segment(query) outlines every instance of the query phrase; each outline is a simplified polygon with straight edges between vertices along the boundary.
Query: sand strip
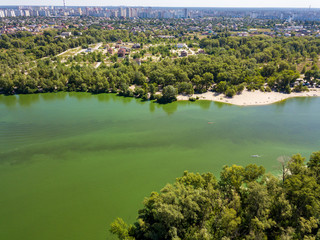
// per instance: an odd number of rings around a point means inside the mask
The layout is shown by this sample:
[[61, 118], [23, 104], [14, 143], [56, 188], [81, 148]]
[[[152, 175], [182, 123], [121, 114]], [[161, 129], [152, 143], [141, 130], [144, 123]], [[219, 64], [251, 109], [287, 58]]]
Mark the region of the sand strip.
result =
[[195, 94], [191, 96], [178, 95], [177, 100], [189, 100], [189, 97], [197, 98], [198, 96], [199, 100], [209, 100], [218, 102], [227, 103], [240, 106], [249, 106], [262, 105], [266, 105], [281, 101], [289, 98], [298, 97], [320, 97], [320, 88], [309, 89], [309, 92], [294, 93], [288, 94], [281, 93], [277, 92], [272, 92], [250, 91], [244, 90], [240, 95], [236, 95], [232, 98], [228, 98], [223, 94], [219, 94], [212, 92], [208, 92], [201, 94]]

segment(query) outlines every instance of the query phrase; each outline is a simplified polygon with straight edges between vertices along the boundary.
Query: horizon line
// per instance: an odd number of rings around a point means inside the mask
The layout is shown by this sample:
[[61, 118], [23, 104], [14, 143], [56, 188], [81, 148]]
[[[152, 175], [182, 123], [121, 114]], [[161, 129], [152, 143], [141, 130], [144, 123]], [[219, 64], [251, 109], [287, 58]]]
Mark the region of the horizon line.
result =
[[[190, 7], [176, 6], [152, 6], [144, 5], [146, 6], [132, 5], [70, 5], [65, 7], [146, 7], [163, 8], [232, 8], [243, 9], [248, 8], [255, 9], [320, 9], [320, 7], [314, 7], [316, 8], [310, 7], [270, 7], [246, 7], [242, 6], [242, 7], [237, 6], [233, 7], [217, 7], [201, 6], [197, 7], [197, 6]], [[12, 5], [0, 5], [0, 7], [8, 7], [12, 6], [19, 7], [64, 7], [63, 5], [32, 5], [20, 4], [18, 5], [14, 4]]]

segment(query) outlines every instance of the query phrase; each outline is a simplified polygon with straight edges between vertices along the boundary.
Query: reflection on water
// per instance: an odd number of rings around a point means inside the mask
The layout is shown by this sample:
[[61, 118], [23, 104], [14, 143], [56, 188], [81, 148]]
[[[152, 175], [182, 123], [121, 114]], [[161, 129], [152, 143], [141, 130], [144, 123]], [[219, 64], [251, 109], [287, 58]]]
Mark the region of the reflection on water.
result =
[[287, 101], [291, 101], [293, 99], [284, 99], [286, 100], [282, 100], [278, 102], [274, 103], [274, 105], [275, 105], [277, 110], [279, 111], [277, 112], [281, 112], [285, 106], [287, 102]]
[[[24, 107], [29, 107], [41, 101], [46, 102], [50, 102], [60, 100], [64, 101], [68, 98], [75, 99], [80, 102], [83, 102], [90, 99], [96, 99], [100, 102], [104, 102], [107, 103], [111, 101], [114, 102], [118, 102], [124, 105], [127, 105], [135, 101], [136, 104], [141, 105], [149, 104], [150, 112], [154, 112], [156, 108], [161, 109], [169, 115], [174, 113], [178, 108], [178, 103], [164, 104], [158, 104], [153, 101], [144, 101], [130, 97], [117, 96], [117, 94], [109, 93], [96, 94], [77, 92], [60, 92], [58, 93], [46, 93], [40, 94], [18, 95], [8, 96], [0, 95], [0, 104], [4, 104], [8, 109], [16, 107], [18, 103], [18, 105]], [[201, 108], [209, 108], [211, 103], [207, 102], [205, 107], [201, 104], [199, 104]], [[190, 101], [185, 103], [190, 104]]]
[[202, 109], [206, 110], [210, 109], [210, 108], [212, 101], [199, 101], [199, 103], [198, 103]]
[[214, 102], [214, 105], [219, 108], [225, 107], [226, 106], [230, 106], [230, 104], [228, 104], [220, 102]]
[[[204, 110], [208, 110], [213, 105], [219, 109], [232, 106], [231, 104], [204, 100], [199, 100], [195, 102], [187, 101], [181, 101], [168, 104], [158, 104], [154, 101], [144, 101], [130, 97], [125, 97], [112, 93], [107, 93], [95, 94], [79, 92], [59, 92], [57, 93], [29, 94], [23, 95], [14, 95], [10, 96], [0, 95], [0, 105], [3, 104], [9, 109], [14, 108], [18, 105], [24, 107], [30, 107], [34, 104], [40, 101], [49, 102], [60, 100], [64, 101], [68, 98], [75, 99], [80, 102], [90, 99], [96, 99], [100, 102], [104, 102], [106, 103], [111, 101], [120, 103], [126, 105], [135, 101], [135, 103], [140, 105], [149, 104], [149, 108], [150, 112], [155, 112], [156, 109], [161, 109], [169, 115], [175, 113], [179, 107], [188, 106], [190, 105], [197, 106]], [[307, 105], [318, 98], [315, 97], [298, 97], [288, 99], [272, 104], [276, 108], [278, 112], [282, 112], [287, 103], [293, 101], [298, 105]], [[261, 107], [260, 105], [255, 107]]]
[[18, 99], [19, 105], [25, 107], [29, 107], [33, 104], [39, 102], [40, 98], [40, 94], [31, 94], [26, 97], [21, 97], [24, 95], [20, 95]]
[[0, 104], [4, 104], [8, 109], [15, 107], [18, 101], [18, 96], [14, 95], [13, 96], [9, 96], [1, 95], [0, 93]]
[[[115, 95], [115, 97], [114, 101], [119, 101], [120, 103], [120, 101], [125, 105], [126, 105], [131, 102], [132, 102], [134, 98], [130, 97], [126, 97], [120, 96]], [[137, 101], [138, 104], [140, 101]]]
[[64, 92], [60, 92], [56, 93], [45, 93], [40, 95], [43, 100], [46, 101], [62, 100], [63, 100], [67, 97], [68, 93]]
[[114, 95], [108, 94], [97, 94], [94, 96], [96, 96], [99, 102], [106, 102], [106, 103], [110, 101], [113, 96]]
[[149, 109], [152, 114], [155, 110], [155, 106], [156, 108], [155, 103], [154, 104], [153, 102], [149, 104]]
[[158, 104], [157, 107], [160, 108], [169, 115], [171, 115], [175, 112], [176, 112], [178, 108], [178, 103], [176, 102], [172, 102], [174, 103], [162, 104]]

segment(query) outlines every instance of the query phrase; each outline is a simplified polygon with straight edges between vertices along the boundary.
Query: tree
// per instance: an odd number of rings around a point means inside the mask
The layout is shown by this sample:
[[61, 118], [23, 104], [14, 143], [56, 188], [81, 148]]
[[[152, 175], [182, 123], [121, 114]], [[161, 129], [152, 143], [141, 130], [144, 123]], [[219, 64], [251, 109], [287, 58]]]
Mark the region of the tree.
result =
[[133, 226], [128, 226], [121, 218], [117, 218], [111, 225], [110, 232], [113, 234], [117, 235], [118, 238], [122, 240], [133, 240], [134, 238], [129, 236], [129, 229]]
[[212, 73], [208, 72], [207, 72], [203, 75], [203, 79], [206, 91], [214, 82], [214, 77]]
[[245, 87], [245, 83], [241, 83], [243, 84], [240, 84], [236, 86], [236, 90], [237, 94], [240, 94], [244, 91]]
[[145, 94], [145, 90], [139, 87], [136, 87], [134, 91], [134, 95], [137, 97], [141, 97]]
[[227, 87], [227, 90], [225, 91], [225, 95], [230, 98], [232, 98], [236, 93], [235, 89], [232, 87]]
[[199, 75], [195, 75], [191, 81], [195, 86], [195, 88], [196, 92], [200, 92], [201, 94], [202, 90], [202, 79]]
[[176, 97], [178, 91], [177, 90], [177, 89], [170, 85], [165, 87], [164, 87], [162, 92], [162, 96], [159, 100], [160, 103], [169, 103], [177, 100]]
[[154, 94], [156, 93], [156, 89], [157, 89], [153, 84], [149, 84], [148, 88], [150, 93], [150, 100], [153, 100], [154, 98]]
[[222, 81], [218, 83], [215, 87], [215, 91], [219, 93], [224, 93], [227, 89], [227, 83], [224, 81]]
[[312, 61], [316, 63], [318, 61], [318, 57], [319, 58], [317, 53], [316, 52], [312, 52], [311, 54], [310, 52], [310, 56], [312, 60]]
[[115, 54], [111, 56], [110, 59], [113, 63], [116, 63], [118, 60], [118, 56], [119, 55]]
[[264, 65], [262, 69], [261, 70], [261, 75], [264, 77], [270, 77], [275, 73], [277, 69], [275, 65], [271, 63], [271, 64]]
[[299, 76], [299, 73], [295, 72], [291, 70], [283, 70], [278, 76], [276, 80], [277, 87], [279, 91], [283, 91], [287, 93], [290, 93], [291, 91], [290, 85], [292, 85], [296, 80]]
[[146, 78], [141, 72], [137, 71], [134, 73], [133, 82], [133, 83], [138, 85], [142, 85], [146, 82]]
[[320, 151], [316, 152], [314, 152], [311, 154], [309, 162], [308, 161], [307, 165], [311, 171], [315, 176], [315, 177], [319, 185], [320, 183]]
[[179, 83], [178, 86], [178, 93], [186, 94], [191, 95], [194, 93], [193, 86], [191, 83], [183, 82], [181, 83]]

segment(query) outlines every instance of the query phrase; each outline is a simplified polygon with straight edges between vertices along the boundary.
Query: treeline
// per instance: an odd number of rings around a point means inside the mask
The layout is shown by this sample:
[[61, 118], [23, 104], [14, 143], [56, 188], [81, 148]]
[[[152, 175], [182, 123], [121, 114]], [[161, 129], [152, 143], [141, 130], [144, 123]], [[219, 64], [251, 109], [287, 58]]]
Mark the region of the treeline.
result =
[[181, 239], [185, 240], [246, 239], [303, 239], [314, 240], [320, 238], [320, 152], [315, 152], [310, 156], [310, 160], [306, 163], [304, 158], [299, 154], [293, 156], [286, 162], [284, 157], [280, 160], [282, 171], [279, 177], [271, 174], [265, 174], [265, 169], [252, 164], [244, 167], [234, 165], [224, 167], [218, 181], [212, 173], [198, 174], [185, 172], [182, 177], [176, 179], [176, 183], [166, 185], [159, 193], [155, 192], [143, 201], [144, 206], [139, 212], [138, 220], [132, 225], [128, 225], [120, 218], [116, 219], [111, 225], [110, 231], [121, 240], [151, 240], [160, 239], [164, 240]]
[[[0, 49], [24, 50], [23, 54], [27, 56], [31, 56], [34, 58], [41, 58], [50, 56], [54, 56], [68, 49], [83, 46], [87, 47], [90, 44], [101, 42], [115, 42], [118, 40], [122, 40], [126, 42], [151, 43], [153, 41], [150, 33], [131, 33], [126, 30], [110, 30], [96, 29], [93, 27], [88, 28], [90, 29], [80, 31], [74, 28], [58, 30], [46, 30], [40, 35], [34, 35], [29, 32], [21, 31], [14, 34], [3, 34], [0, 38]], [[64, 31], [70, 31], [73, 35], [67, 38], [57, 37]]]
[[[140, 67], [130, 56], [119, 60], [116, 54], [109, 56], [98, 53], [80, 54], [68, 57], [64, 63], [55, 54], [71, 47], [96, 42], [111, 42], [119, 39], [128, 40], [135, 38], [143, 38], [144, 33], [134, 34], [124, 30], [98, 30], [93, 28], [85, 31], [85, 35], [67, 39], [53, 37], [59, 32], [45, 31], [43, 35], [35, 36], [21, 32], [14, 35], [4, 35], [0, 37], [9, 47], [0, 49], [0, 92], [6, 94], [30, 93], [64, 91], [79, 91], [96, 93], [105, 92], [117, 92], [122, 95], [140, 97], [147, 99], [160, 98], [155, 93], [171, 85], [175, 90], [169, 92], [190, 95], [194, 93], [201, 93], [211, 90], [231, 97], [247, 88], [248, 90], [275, 91], [290, 93], [294, 84], [300, 73], [297, 70], [297, 64], [309, 56], [313, 61], [313, 66], [301, 70], [305, 75], [305, 79], [312, 85], [318, 82], [320, 72], [316, 63], [319, 52], [320, 40], [316, 38], [283, 38], [253, 37], [243, 38], [229, 37], [207, 38], [194, 41], [207, 51], [209, 55], [202, 54], [189, 56], [185, 58], [172, 58], [170, 50], [176, 46], [162, 45], [146, 48], [133, 54], [133, 58], [139, 58], [148, 53], [159, 55], [160, 60], [155, 62], [151, 58], [144, 60]], [[296, 91], [304, 91], [308, 88], [301, 84], [292, 89]], [[102, 62], [99, 68], [95, 69], [91, 66], [95, 62]], [[136, 85], [137, 90], [133, 91], [130, 85]], [[43, 56], [49, 57], [44, 59], [36, 59]], [[103, 62], [109, 60], [108, 66]], [[24, 43], [16, 45], [16, 41]], [[175, 96], [169, 98], [174, 100]], [[261, 57], [265, 55], [270, 57]]]
[[313, 37], [277, 37], [275, 38], [263, 36], [249, 37], [251, 38], [243, 37], [226, 37], [214, 36], [211, 38], [205, 38], [200, 41], [200, 47], [206, 49], [207, 53], [211, 54], [215, 54], [223, 49], [226, 50], [232, 50], [237, 57], [248, 58], [252, 58], [256, 59], [258, 63], [266, 63], [272, 61], [286, 60], [291, 63], [298, 63], [308, 57], [312, 58], [316, 63], [320, 52], [320, 39]]
[[136, 85], [142, 87], [146, 85], [152, 85], [156, 86], [156, 91], [170, 85], [177, 88], [178, 93], [185, 94], [201, 93], [211, 90], [221, 93], [228, 93], [231, 91], [230, 97], [242, 91], [245, 87], [250, 90], [254, 90], [271, 91], [271, 89], [278, 91], [291, 92], [290, 87], [299, 76], [295, 69], [295, 66], [284, 62], [277, 63], [273, 62], [266, 65], [260, 68], [255, 59], [239, 59], [235, 56], [228, 54], [217, 56], [199, 55], [186, 58], [171, 59], [167, 58], [159, 62], [147, 62], [139, 66], [133, 61], [126, 58], [120, 63], [116, 63], [110, 66], [101, 63], [99, 68], [95, 69], [89, 64], [80, 64], [79, 61], [88, 61], [89, 63], [103, 58], [101, 55], [93, 53], [87, 55], [71, 57], [68, 60], [69, 67], [59, 61], [53, 62], [49, 59], [36, 62], [32, 68], [10, 69], [4, 68], [0, 70], [0, 89], [5, 94], [62, 91], [107, 92], [111, 91], [116, 92], [120, 92], [125, 90], [131, 85]]

